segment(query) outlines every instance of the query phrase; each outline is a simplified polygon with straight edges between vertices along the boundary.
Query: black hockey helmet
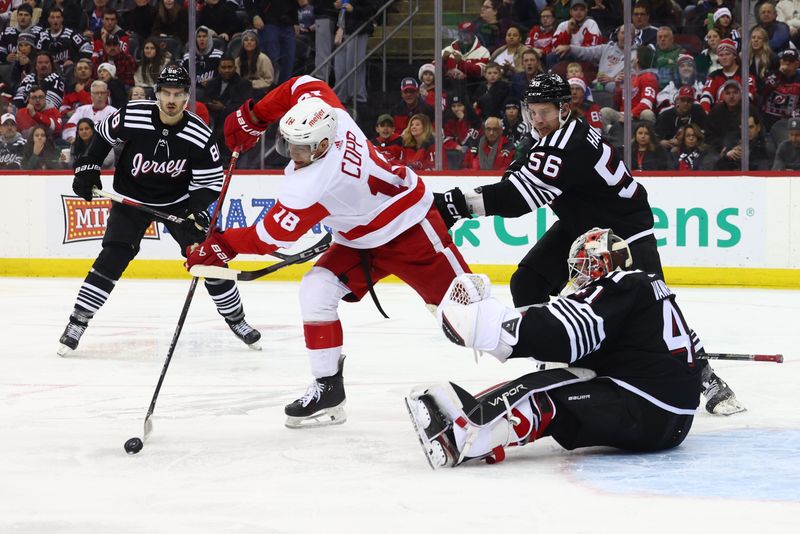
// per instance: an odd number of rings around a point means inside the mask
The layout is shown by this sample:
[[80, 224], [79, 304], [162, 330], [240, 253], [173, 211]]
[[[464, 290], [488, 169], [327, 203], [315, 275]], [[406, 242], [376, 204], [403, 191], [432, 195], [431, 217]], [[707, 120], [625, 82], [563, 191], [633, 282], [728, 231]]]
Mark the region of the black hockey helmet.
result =
[[166, 66], [160, 73], [156, 82], [155, 91], [158, 92], [164, 87], [181, 88], [188, 92], [191, 84], [190, 78], [188, 72], [179, 64], [174, 63]]
[[559, 107], [561, 103], [567, 103], [571, 101], [571, 92], [569, 84], [558, 74], [549, 73], [545, 73], [534, 76], [525, 92], [525, 100], [527, 104], [540, 103], [552, 103]]

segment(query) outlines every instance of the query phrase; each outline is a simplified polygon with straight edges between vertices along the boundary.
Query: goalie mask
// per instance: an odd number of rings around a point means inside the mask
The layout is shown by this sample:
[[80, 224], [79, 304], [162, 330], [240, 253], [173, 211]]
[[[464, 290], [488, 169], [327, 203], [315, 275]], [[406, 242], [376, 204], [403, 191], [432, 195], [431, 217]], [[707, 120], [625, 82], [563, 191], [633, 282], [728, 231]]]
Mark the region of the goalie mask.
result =
[[[276, 141], [276, 148], [278, 152], [286, 157], [290, 157], [296, 163], [310, 163], [323, 157], [335, 139], [337, 126], [336, 110], [320, 98], [313, 97], [301, 101], [296, 104], [284, 115], [279, 124], [280, 135]], [[322, 142], [327, 139], [328, 147], [321, 153], [317, 153]]]
[[632, 265], [632, 258], [627, 242], [608, 229], [593, 228], [576, 239], [571, 246], [568, 261], [570, 281], [568, 285], [572, 292], [579, 290], [591, 282], [615, 270], [628, 270]]

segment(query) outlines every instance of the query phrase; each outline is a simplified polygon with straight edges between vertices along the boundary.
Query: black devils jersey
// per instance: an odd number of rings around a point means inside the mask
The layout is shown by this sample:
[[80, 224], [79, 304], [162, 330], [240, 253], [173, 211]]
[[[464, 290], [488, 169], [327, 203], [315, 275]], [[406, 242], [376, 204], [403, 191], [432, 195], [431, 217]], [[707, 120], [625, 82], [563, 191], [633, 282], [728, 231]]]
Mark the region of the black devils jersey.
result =
[[601, 136], [583, 120], [577, 119], [568, 122], [561, 128], [535, 142], [519, 168], [507, 175], [509, 179], [481, 188], [486, 214], [507, 217], [517, 217], [548, 204], [572, 236], [576, 237], [594, 227], [611, 228], [616, 234], [630, 242], [653, 232], [653, 218], [644, 187], [633, 179], [624, 164], [612, 148], [601, 140]]
[[101, 122], [87, 152], [76, 164], [89, 163], [100, 164], [113, 146], [122, 144], [123, 148], [115, 167], [114, 189], [120, 194], [144, 203], [156, 206], [170, 205], [191, 198], [196, 207], [207, 207], [222, 187], [223, 173], [218, 146], [211, 138], [212, 133], [208, 126], [195, 114], [185, 110], [182, 120], [177, 125], [167, 126], [160, 121], [158, 107], [154, 101], [133, 101]]
[[532, 356], [541, 361], [556, 361], [594, 370], [599, 378], [604, 377], [666, 410], [678, 414], [691, 414], [697, 408], [702, 387], [699, 367], [695, 356], [703, 347], [696, 335], [687, 325], [671, 291], [659, 277], [639, 271], [615, 271], [602, 277], [570, 296], [559, 298], [547, 304], [530, 307], [524, 314], [514, 355]]

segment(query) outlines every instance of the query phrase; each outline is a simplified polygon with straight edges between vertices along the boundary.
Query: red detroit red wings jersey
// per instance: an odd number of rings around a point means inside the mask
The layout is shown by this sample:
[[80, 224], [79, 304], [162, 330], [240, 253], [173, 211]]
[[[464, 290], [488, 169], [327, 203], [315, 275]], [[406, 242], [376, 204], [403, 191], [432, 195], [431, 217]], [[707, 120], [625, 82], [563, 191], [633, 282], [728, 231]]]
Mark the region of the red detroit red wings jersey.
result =
[[268, 212], [262, 222], [254, 227], [227, 230], [224, 235], [237, 252], [266, 254], [276, 249], [289, 246], [316, 224], [321, 222], [334, 230], [334, 242], [358, 249], [374, 248], [386, 243], [423, 219], [433, 202], [433, 197], [416, 174], [408, 167], [389, 164], [374, 147], [346, 111], [328, 84], [309, 76], [301, 76], [289, 80], [271, 92], [255, 105], [254, 112], [261, 121], [272, 122], [278, 120], [299, 101], [311, 97], [319, 97], [336, 109], [338, 125], [335, 141], [323, 158], [298, 170], [291, 161], [285, 169], [285, 176], [279, 188], [276, 205]]

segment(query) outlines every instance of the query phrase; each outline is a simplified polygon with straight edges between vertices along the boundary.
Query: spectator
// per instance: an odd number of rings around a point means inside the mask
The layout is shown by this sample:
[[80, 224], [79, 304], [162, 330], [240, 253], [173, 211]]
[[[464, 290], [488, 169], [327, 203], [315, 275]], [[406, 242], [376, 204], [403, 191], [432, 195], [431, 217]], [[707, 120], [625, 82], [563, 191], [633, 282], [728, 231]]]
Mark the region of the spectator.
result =
[[680, 141], [678, 137], [679, 132], [686, 126], [693, 124], [703, 128], [706, 120], [706, 115], [696, 99], [695, 89], [691, 86], [685, 85], [678, 90], [673, 105], [659, 113], [655, 125], [655, 132], [660, 140], [661, 146], [668, 150], [677, 148]]
[[54, 65], [52, 57], [48, 52], [40, 51], [36, 53], [34, 72], [23, 78], [18, 87], [13, 100], [15, 106], [18, 110], [26, 105], [29, 91], [35, 86], [40, 87], [46, 92], [48, 103], [55, 108], [59, 108], [64, 96], [64, 82], [62, 77], [54, 71]]
[[789, 121], [788, 126], [788, 139], [781, 143], [776, 153], [772, 170], [779, 171], [785, 170], [800, 171], [800, 119], [794, 118]]
[[[658, 90], [658, 81], [653, 68], [654, 48], [645, 44], [636, 49], [637, 55], [632, 67], [633, 77], [631, 81], [632, 93], [632, 99], [630, 106], [632, 119], [646, 121], [651, 125], [656, 122], [655, 107]], [[624, 123], [624, 109], [622, 99], [622, 85], [617, 85], [614, 94], [614, 108], [606, 107], [601, 109], [601, 113], [603, 124], [608, 127], [615, 123]]]
[[296, 45], [295, 40], [296, 34], [299, 32], [297, 6], [296, 0], [245, 0], [244, 6], [259, 37], [260, 49], [264, 51], [278, 71], [277, 85], [292, 77], [292, 70], [295, 60]]
[[551, 4], [557, 25], [562, 22], [567, 21], [570, 17], [571, 0], [552, 0]]
[[570, 51], [571, 55], [578, 60], [591, 62], [598, 65], [597, 76], [594, 82], [594, 92], [604, 92], [610, 95], [614, 93], [617, 84], [624, 79], [624, 26], [620, 26], [617, 30], [616, 42], [611, 42], [604, 44], [587, 47], [571, 46]]
[[[659, 114], [672, 107], [678, 95], [679, 89], [688, 86], [694, 91], [694, 99], [698, 104], [704, 87], [704, 84], [698, 80], [695, 68], [695, 59], [689, 54], [680, 54], [677, 60], [677, 67], [673, 76], [673, 80], [658, 93], [657, 98], [657, 107]], [[698, 112], [705, 114], [701, 107]]]
[[650, 24], [650, 6], [645, 2], [637, 1], [633, 7], [632, 16], [632, 23], [635, 29], [633, 40], [633, 45], [637, 48], [642, 45], [651, 45], [655, 46], [657, 39], [657, 35], [658, 29]]
[[184, 44], [188, 43], [188, 12], [182, 5], [175, 0], [160, 0], [152, 26], [151, 34], [163, 37], [171, 36], [176, 38]]
[[22, 162], [22, 168], [28, 170], [50, 170], [62, 168], [59, 159], [58, 153], [52, 140], [44, 127], [38, 125], [33, 127], [27, 137], [27, 141], [23, 149]]
[[146, 38], [142, 46], [142, 57], [138, 67], [134, 73], [134, 83], [149, 90], [150, 94], [154, 94], [156, 81], [163, 68], [170, 62], [169, 52], [162, 50], [154, 38]]
[[[334, 70], [338, 85], [343, 79], [344, 83], [336, 91], [337, 95], [344, 105], [350, 105], [365, 104], [367, 100], [366, 81], [366, 64], [362, 62], [366, 55], [367, 42], [374, 29], [374, 24], [368, 24], [354, 38], [344, 45], [344, 50], [338, 53], [334, 61]], [[373, 0], [351, 0], [345, 4], [340, 0], [336, 0], [334, 6], [342, 9], [334, 42], [338, 45], [343, 43], [347, 39], [375, 13], [376, 9]], [[346, 80], [344, 76], [360, 63], [357, 70]], [[356, 102], [351, 102], [354, 97]]]
[[[419, 88], [420, 97], [421, 95], [425, 102], [433, 108], [435, 100], [435, 65], [428, 63], [421, 66], [418, 72]], [[445, 91], [442, 91], [442, 109], [446, 109], [447, 96]]]
[[91, 104], [92, 100], [89, 89], [92, 79], [93, 66], [90, 60], [83, 58], [76, 63], [72, 73], [72, 78], [69, 82], [65, 84], [65, 95], [59, 110], [62, 115], [62, 118], [67, 119], [72, 115], [79, 106]]
[[765, 82], [762, 111], [766, 129], [770, 130], [775, 122], [782, 119], [800, 116], [800, 75], [797, 70], [800, 66], [800, 56], [797, 50], [787, 49], [780, 54], [780, 64], [778, 73], [769, 75]]
[[718, 32], [714, 29], [709, 29], [705, 37], [706, 45], [697, 58], [696, 61], [697, 72], [702, 79], [706, 79], [708, 74], [720, 68], [717, 52], [721, 39]]
[[498, 48], [502, 43], [502, 39], [509, 24], [506, 20], [501, 22], [498, 16], [498, 8], [499, 0], [483, 0], [480, 9], [479, 19], [475, 21], [475, 29], [477, 38], [485, 48], [491, 52]]
[[786, 23], [778, 21], [775, 5], [769, 2], [764, 2], [758, 9], [758, 15], [759, 25], [766, 30], [769, 37], [769, 44], [771, 49], [777, 53], [779, 53], [789, 47], [790, 33], [789, 27]]
[[419, 93], [419, 87], [417, 82], [414, 78], [406, 77], [401, 80], [401, 95], [402, 101], [395, 106], [391, 111], [395, 127], [395, 133], [402, 134], [406, 130], [411, 117], [417, 114], [425, 114], [432, 123], [434, 115], [434, 109], [423, 100]]
[[90, 118], [96, 126], [104, 119], [108, 117], [118, 109], [108, 104], [109, 94], [107, 83], [96, 79], [91, 85], [91, 95], [92, 103], [88, 105], [80, 106], [74, 113], [65, 125], [62, 133], [62, 137], [67, 143], [71, 144], [75, 141], [76, 127], [79, 120], [83, 118]]
[[511, 95], [504, 103], [504, 114], [502, 119], [503, 129], [503, 134], [512, 146], [516, 146], [529, 131], [529, 127], [522, 117], [520, 101]]
[[34, 73], [35, 65], [35, 49], [37, 38], [34, 34], [25, 32], [18, 35], [15, 50], [7, 55], [7, 61], [12, 62], [12, 67], [9, 81], [12, 88], [18, 87], [22, 80], [27, 76]]
[[208, 83], [202, 99], [208, 107], [214, 125], [214, 129], [217, 134], [221, 133], [225, 117], [236, 110], [248, 99], [252, 97], [252, 83], [238, 74], [236, 70], [235, 60], [230, 57], [224, 57], [219, 61], [217, 73]]
[[[120, 39], [114, 35], [110, 35], [105, 42], [103, 51], [95, 56], [94, 60], [94, 64], [98, 66], [103, 63], [109, 63], [114, 65], [116, 70], [116, 78], [124, 85], [128, 87], [134, 85], [134, 74], [137, 69], [136, 62], [130, 53], [123, 51]], [[198, 69], [202, 60], [198, 50]]]
[[403, 149], [401, 136], [395, 132], [394, 124], [394, 120], [390, 114], [383, 114], [378, 117], [375, 128], [376, 135], [371, 141], [377, 151], [383, 155], [387, 162], [394, 164], [399, 164], [402, 157]]
[[127, 101], [127, 97], [125, 88], [121, 81], [116, 78], [116, 67], [110, 63], [101, 63], [97, 69], [97, 76], [99, 80], [103, 81], [107, 84], [110, 95], [110, 101], [111, 105], [118, 109], [124, 106]]
[[103, 54], [106, 41], [109, 37], [114, 36], [119, 40], [119, 45], [122, 52], [129, 52], [129, 38], [125, 30], [118, 25], [118, 14], [115, 9], [107, 7], [103, 9], [102, 23], [99, 29], [93, 33], [93, 57]]
[[258, 38], [257, 34], [254, 30], [250, 29], [242, 32], [242, 45], [239, 55], [235, 60], [236, 71], [242, 78], [250, 81], [252, 88], [254, 100], [257, 100], [266, 93], [273, 84], [274, 80], [274, 72], [272, 63], [267, 55], [260, 51], [258, 47]]
[[546, 57], [545, 62], [550, 67], [560, 60], [569, 57], [571, 53], [571, 46], [582, 47], [589, 47], [598, 45], [602, 43], [602, 36], [598, 25], [594, 20], [587, 18], [588, 11], [586, 0], [571, 0], [570, 6], [570, 19], [559, 24], [555, 31], [553, 52]]
[[[203, 92], [211, 80], [214, 79], [218, 72], [221, 59], [223, 55], [222, 50], [215, 48], [213, 42], [214, 32], [205, 26], [201, 26], [196, 29], [195, 77], [198, 93], [201, 97]], [[189, 72], [189, 63], [190, 55], [188, 51], [183, 55], [182, 67]]]
[[[740, 59], [736, 52], [735, 42], [725, 39], [719, 42], [717, 49], [717, 53], [720, 65], [720, 69], [711, 72], [708, 77], [701, 98], [701, 104], [706, 112], [709, 113], [716, 102], [722, 87], [727, 80], [734, 79], [743, 85], [742, 70], [740, 64]], [[755, 84], [753, 79], [748, 73], [748, 85], [749, 93], [751, 100], [755, 93]]]
[[484, 69], [484, 76], [485, 82], [478, 86], [475, 93], [473, 106], [478, 116], [484, 119], [488, 117], [501, 117], [503, 112], [503, 104], [509, 93], [509, 84], [501, 79], [502, 73], [502, 68], [497, 63], [489, 62]]
[[479, 84], [483, 75], [483, 70], [490, 59], [490, 52], [476, 39], [474, 23], [464, 22], [458, 25], [458, 39], [442, 50], [442, 58], [444, 62], [445, 76], [455, 85], [454, 89], [472, 86]]
[[242, 30], [241, 25], [236, 15], [235, 9], [229, 1], [225, 0], [205, 0], [202, 8], [197, 15], [197, 26], [205, 26], [215, 32], [217, 36], [228, 42], [233, 36]]
[[650, 16], [650, 21], [657, 26], [667, 26], [673, 29], [676, 28], [676, 23], [680, 23], [681, 18], [681, 14], [676, 4], [671, 0], [649, 0]]
[[526, 48], [521, 42], [521, 29], [517, 26], [510, 26], [506, 32], [505, 37], [505, 44], [494, 51], [489, 59], [502, 66], [504, 78], [510, 80], [513, 75], [524, 70], [522, 62], [522, 55]]
[[[82, 6], [80, 0], [44, 0], [42, 3], [42, 17], [46, 17], [53, 8], [58, 7], [63, 11], [64, 27], [69, 28], [80, 34], [88, 41], [92, 38], [86, 34], [89, 34], [88, 25], [88, 12], [94, 3], [90, 0], [85, 0], [85, 6]], [[34, 8], [34, 21], [38, 20], [39, 25], [44, 26], [43, 22], [44, 18], [37, 19], [36, 14], [37, 8]], [[36, 5], [37, 0], [24, 0], [33, 5]]]
[[523, 71], [513, 75], [511, 79], [511, 85], [510, 90], [511, 94], [519, 100], [523, 99], [525, 90], [529, 86], [530, 82], [536, 75], [544, 73], [544, 69], [541, 62], [541, 58], [538, 52], [534, 48], [523, 51], [522, 58]]
[[475, 114], [471, 106], [468, 106], [462, 94], [450, 94], [449, 101], [449, 108], [444, 115], [443, 140], [443, 148], [446, 154], [449, 168], [460, 169], [466, 153], [470, 146], [478, 138], [480, 126], [480, 120]]
[[[88, 17], [88, 24], [86, 29], [83, 33], [85, 37], [91, 41], [99, 37], [99, 34], [102, 27], [104, 11], [108, 5], [108, 0], [91, 0], [86, 4], [90, 3], [92, 6], [82, 6]], [[106, 39], [101, 39], [101, 49], [103, 44]]]
[[755, 80], [757, 94], [762, 94], [767, 77], [778, 71], [779, 65], [779, 60], [777, 55], [769, 48], [767, 32], [759, 26], [752, 28], [750, 44], [750, 74]]
[[23, 3], [16, 8], [17, 19], [16, 24], [10, 24], [5, 28], [0, 36], [0, 63], [14, 63], [16, 60], [16, 52], [18, 39], [21, 34], [29, 34], [35, 37], [33, 45], [35, 47], [38, 40], [38, 33], [42, 31], [40, 27], [34, 24], [32, 20], [33, 9], [29, 4]]
[[315, 65], [316, 77], [328, 83], [330, 82], [330, 78], [331, 62], [323, 64], [329, 57], [333, 51], [334, 39], [339, 12], [334, 6], [335, 0], [315, 0], [313, 3], [314, 7], [315, 21], [314, 41], [315, 49]]
[[642, 171], [673, 170], [675, 166], [669, 153], [657, 143], [656, 138], [650, 123], [642, 122], [634, 128], [634, 154], [631, 162], [633, 170]]
[[713, 108], [708, 115], [706, 123], [706, 133], [707, 141], [716, 151], [721, 151], [726, 142], [726, 138], [730, 131], [740, 136], [742, 87], [738, 80], [731, 78], [724, 83], [720, 91], [721, 95], [720, 100]]
[[[765, 135], [757, 114], [751, 114], [748, 119], [749, 141], [749, 171], [767, 171], [772, 168], [775, 157], [775, 148], [770, 139]], [[742, 146], [740, 142], [741, 128], [739, 127], [730, 131], [726, 136], [724, 147], [722, 148], [721, 155], [715, 169], [737, 171], [741, 169]]]
[[53, 136], [59, 135], [62, 129], [62, 124], [60, 114], [58, 109], [50, 105], [46, 98], [45, 91], [40, 87], [32, 87], [29, 93], [27, 105], [17, 111], [16, 117], [18, 128], [21, 134], [27, 137], [35, 126], [41, 126], [46, 128], [48, 135]]
[[704, 135], [700, 126], [694, 123], [690, 123], [680, 129], [677, 136], [678, 144], [673, 150], [677, 159], [679, 171], [695, 171], [712, 170], [717, 159], [704, 143]]
[[712, 18], [714, 23], [713, 27], [718, 33], [721, 39], [731, 39], [736, 45], [737, 51], [741, 51], [741, 33], [738, 24], [734, 23], [731, 15], [731, 11], [726, 7], [721, 7], [714, 11]]
[[411, 168], [416, 171], [433, 169], [435, 165], [435, 143], [432, 125], [430, 118], [427, 115], [419, 113], [412, 116], [401, 135], [403, 148], [402, 159], [402, 164]]
[[313, 72], [314, 66], [314, 57], [315, 53], [314, 49], [316, 25], [314, 12], [316, 7], [309, 0], [298, 0], [298, 24], [299, 32], [296, 38], [296, 48], [294, 72], [298, 74], [307, 74]]
[[583, 79], [575, 77], [567, 80], [570, 86], [572, 98], [570, 105], [571, 112], [569, 118], [572, 119], [582, 119], [599, 132], [603, 133], [603, 125], [601, 117], [601, 109], [599, 105], [585, 100], [587, 86]]
[[128, 101], [135, 100], [149, 100], [147, 90], [149, 89], [140, 85], [134, 85], [128, 93]]
[[92, 44], [79, 33], [69, 27], [64, 27], [64, 17], [62, 8], [55, 6], [50, 8], [48, 19], [48, 28], [39, 33], [38, 49], [50, 53], [54, 64], [63, 69], [68, 68], [81, 58], [91, 58], [93, 51]]
[[553, 8], [548, 6], [540, 10], [540, 24], [532, 27], [527, 36], [525, 43], [526, 46], [535, 50], [538, 52], [539, 57], [543, 57], [552, 52], [553, 47], [555, 46], [554, 42], [555, 30], [557, 26]]
[[671, 28], [667, 26], [662, 26], [657, 33], [657, 44], [655, 54], [655, 66], [659, 84], [659, 91], [674, 81], [674, 75], [677, 69], [677, 64], [678, 58], [684, 50], [675, 45], [673, 32]]
[[481, 170], [488, 171], [505, 171], [514, 158], [514, 147], [502, 133], [503, 128], [499, 118], [493, 116], [484, 120], [483, 133], [478, 139], [476, 144], [472, 145], [466, 154], [462, 168], [477, 171]]
[[17, 132], [16, 117], [11, 113], [4, 113], [0, 119], [0, 169], [20, 169], [22, 165], [23, 151], [26, 141], [24, 137]]
[[624, 10], [622, 0], [589, 0], [588, 5], [589, 10], [588, 16], [595, 20], [600, 28], [602, 35], [606, 35], [613, 34], [616, 28], [620, 26], [623, 22], [624, 16]]
[[790, 30], [790, 35], [794, 37], [800, 32], [800, 0], [779, 0], [776, 5], [777, 16], [777, 20], [786, 23]]
[[154, 33], [158, 33], [153, 31], [154, 23], [160, 8], [151, 5], [150, 0], [134, 0], [134, 6], [123, 13], [123, 25], [124, 29], [138, 36], [141, 41], [149, 37]]
[[[85, 153], [92, 138], [96, 134], [95, 123], [91, 118], [85, 117], [76, 122], [76, 136], [69, 150], [69, 158], [62, 152], [59, 159], [62, 164], [69, 164], [75, 162], [79, 157]], [[114, 167], [115, 159], [115, 151], [111, 149], [101, 165], [102, 169], [110, 169]]]

